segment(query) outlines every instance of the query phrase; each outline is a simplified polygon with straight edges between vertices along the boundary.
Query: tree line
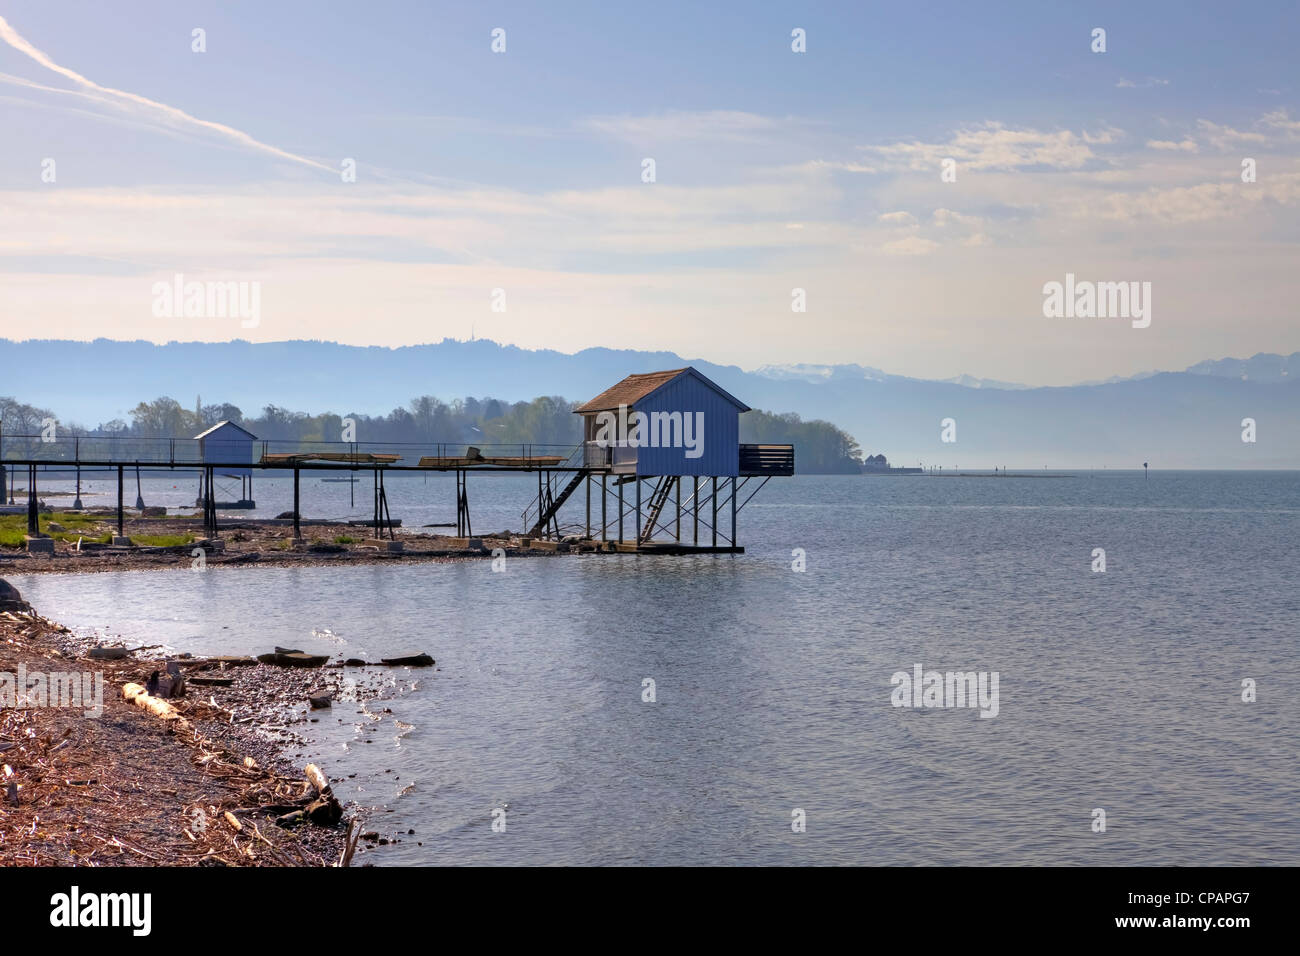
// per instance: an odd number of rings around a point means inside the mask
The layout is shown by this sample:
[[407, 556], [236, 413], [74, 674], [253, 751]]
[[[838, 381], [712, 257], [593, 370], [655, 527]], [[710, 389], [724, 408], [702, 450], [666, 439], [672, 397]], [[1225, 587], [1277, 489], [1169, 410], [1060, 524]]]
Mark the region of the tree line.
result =
[[[514, 444], [573, 446], [582, 440], [581, 418], [573, 413], [578, 404], [555, 395], [511, 403], [492, 398], [468, 397], [447, 402], [425, 394], [384, 415], [322, 413], [314, 415], [267, 404], [258, 414], [247, 415], [237, 406], [227, 403], [204, 404], [200, 397], [190, 409], [168, 396], [140, 403], [130, 411], [130, 422], [117, 419], [91, 427], [58, 421], [58, 437], [190, 438], [224, 420], [239, 424], [260, 439], [279, 442], [334, 442], [343, 440], [348, 418], [357, 442], [374, 443], [469, 444], [473, 445]], [[740, 415], [740, 442], [796, 445], [797, 470], [804, 473], [855, 473], [861, 470], [861, 449], [851, 436], [824, 420], [803, 421], [796, 413], [778, 414], [755, 410]], [[0, 425], [3, 429], [5, 456], [16, 457], [18, 435], [41, 435], [43, 423], [58, 418], [50, 411], [0, 396]]]

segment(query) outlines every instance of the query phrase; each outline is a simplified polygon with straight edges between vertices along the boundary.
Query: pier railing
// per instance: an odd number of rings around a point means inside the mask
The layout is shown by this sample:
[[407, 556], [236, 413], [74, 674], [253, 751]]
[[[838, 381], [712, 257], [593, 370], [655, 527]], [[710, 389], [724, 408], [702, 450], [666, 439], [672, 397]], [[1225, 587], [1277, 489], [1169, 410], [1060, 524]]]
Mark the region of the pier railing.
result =
[[739, 474], [743, 476], [789, 476], [794, 474], [794, 445], [758, 444], [741, 444], [739, 450]]
[[635, 466], [638, 459], [638, 448], [634, 446], [627, 446], [614, 443], [598, 441], [587, 441], [582, 445], [584, 467], [595, 470], [604, 469], [626, 470]]
[[[453, 461], [480, 458], [514, 459], [511, 470], [582, 467], [582, 463], [532, 464], [529, 459], [568, 458], [574, 449], [574, 444], [454, 442], [360, 442], [260, 439], [249, 442], [209, 439], [206, 448], [199, 439], [90, 435], [58, 437], [25, 434], [15, 435], [0, 433], [0, 462], [76, 467], [114, 466], [182, 468], [208, 466], [239, 468], [292, 468], [295, 463], [276, 456], [333, 456], [305, 463], [307, 467], [358, 470], [380, 467], [398, 470], [418, 468], [421, 457]], [[452, 470], [458, 466], [450, 464], [442, 470]]]

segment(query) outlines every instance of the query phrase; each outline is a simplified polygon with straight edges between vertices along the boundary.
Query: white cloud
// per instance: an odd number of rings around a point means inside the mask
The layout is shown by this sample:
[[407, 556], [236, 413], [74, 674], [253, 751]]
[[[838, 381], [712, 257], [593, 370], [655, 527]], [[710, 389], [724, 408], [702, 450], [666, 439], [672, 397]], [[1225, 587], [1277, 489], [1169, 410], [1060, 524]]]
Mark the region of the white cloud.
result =
[[947, 208], [939, 208], [934, 210], [932, 217], [934, 222], [937, 226], [960, 225], [970, 227], [978, 227], [981, 223], [981, 218], [960, 213]]
[[887, 225], [902, 226], [911, 226], [916, 225], [917, 221], [915, 217], [911, 213], [904, 211], [897, 211], [895, 212], [885, 213], [878, 216], [878, 221]]
[[1228, 126], [1220, 125], [1204, 119], [1197, 119], [1197, 126], [1204, 138], [1216, 149], [1227, 150], [1234, 148], [1237, 144], [1250, 143], [1262, 144], [1267, 142], [1267, 137], [1260, 133], [1238, 130]]
[[1153, 221], [1178, 226], [1194, 223], [1246, 218], [1257, 213], [1266, 201], [1286, 208], [1300, 204], [1300, 172], [1275, 175], [1254, 184], [1244, 185], [1239, 182], [1209, 182], [1185, 187], [1163, 188], [1154, 187], [1138, 193], [1113, 193], [1098, 201], [1089, 201], [1086, 215], [1098, 215], [1105, 219], [1128, 221]]
[[1170, 151], [1197, 152], [1199, 148], [1196, 142], [1190, 138], [1186, 138], [1180, 142], [1160, 140], [1148, 140], [1146, 144], [1148, 148], [1159, 150]]
[[1291, 120], [1287, 111], [1283, 109], [1268, 113], [1261, 117], [1260, 124], [1270, 128], [1286, 133], [1289, 137], [1294, 138], [1300, 134], [1300, 121]]
[[1115, 143], [1124, 137], [1124, 131], [1118, 128], [1112, 127], [1107, 127], [1096, 133], [1092, 133], [1086, 129], [1082, 131], [1082, 136], [1085, 142], [1090, 144], [1107, 145]]
[[915, 170], [939, 169], [944, 159], [951, 158], [957, 161], [959, 168], [968, 170], [1013, 169], [1042, 166], [1058, 169], [1078, 169], [1097, 158], [1090, 144], [1112, 143], [1121, 135], [1122, 131], [1109, 128], [1098, 134], [1077, 134], [1068, 130], [1042, 131], [1030, 128], [1013, 129], [996, 122], [987, 122], [982, 125], [957, 130], [948, 141], [940, 143], [902, 142], [885, 145], [863, 146], [863, 150], [899, 167]]
[[[195, 278], [261, 280], [264, 317], [257, 341], [314, 338], [389, 346], [468, 335], [471, 320], [478, 335], [529, 347], [571, 351], [594, 345], [664, 349], [758, 365], [777, 355], [859, 361], [938, 361], [955, 351], [986, 356], [990, 373], [1005, 377], [996, 356], [1019, 346], [1045, 276], [1060, 275], [1062, 261], [1087, 261], [1098, 275], [1139, 275], [1168, 284], [1169, 309], [1178, 311], [1180, 345], [1200, 358], [1230, 312], [1234, 337], [1284, 327], [1293, 310], [1294, 243], [1280, 240], [1272, 223], [1291, 223], [1300, 194], [1300, 168], [1275, 166], [1256, 184], [1226, 183], [1223, 158], [1168, 153], [1158, 162], [1133, 164], [1129, 179], [1115, 185], [1096, 171], [1037, 174], [991, 171], [964, 181], [960, 193], [934, 176], [829, 183], [793, 173], [753, 186], [529, 192], [498, 188], [283, 185], [258, 189], [17, 189], [0, 193], [7, 231], [0, 239], [0, 312], [47, 336], [219, 340], [249, 333], [217, 323], [155, 319], [150, 311], [152, 283], [180, 271]], [[1087, 362], [1110, 363], [1131, 345], [1066, 348], [1052, 338], [1034, 356], [1041, 379], [1077, 379]], [[854, 213], [860, 208], [917, 211], [919, 236]], [[816, 312], [797, 324], [789, 321], [789, 289], [816, 289]], [[132, 269], [129, 274], [76, 274], [77, 262], [94, 257]], [[509, 314], [488, 312], [488, 292], [497, 286], [510, 290]], [[67, 269], [58, 277], [27, 269], [33, 257]], [[1116, 221], [1143, 222], [1117, 239]], [[1155, 186], [1175, 176], [1193, 182], [1188, 186]]]

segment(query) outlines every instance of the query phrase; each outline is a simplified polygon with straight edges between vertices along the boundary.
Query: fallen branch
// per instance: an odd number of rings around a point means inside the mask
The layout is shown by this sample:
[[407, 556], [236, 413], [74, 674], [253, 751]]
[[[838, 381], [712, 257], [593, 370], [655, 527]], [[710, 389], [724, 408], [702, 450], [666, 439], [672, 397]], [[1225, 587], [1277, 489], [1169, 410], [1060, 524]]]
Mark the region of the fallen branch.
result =
[[349, 820], [344, 849], [337, 866], [343, 868], [349, 867], [359, 841], [362, 829], [356, 818]]

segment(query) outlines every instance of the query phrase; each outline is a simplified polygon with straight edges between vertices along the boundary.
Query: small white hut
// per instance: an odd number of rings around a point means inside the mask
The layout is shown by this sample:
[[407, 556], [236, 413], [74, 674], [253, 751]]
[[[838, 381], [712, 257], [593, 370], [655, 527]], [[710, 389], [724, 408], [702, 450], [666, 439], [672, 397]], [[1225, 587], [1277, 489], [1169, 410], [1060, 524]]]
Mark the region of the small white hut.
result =
[[246, 477], [251, 475], [252, 443], [257, 439], [252, 433], [231, 421], [222, 421], [194, 437], [199, 441], [199, 453], [202, 463], [217, 466], [217, 473], [223, 476]]
[[[213, 466], [213, 476], [241, 478], [239, 501], [222, 503], [222, 507], [245, 508], [255, 507], [252, 497], [252, 478], [253, 445], [257, 436], [231, 421], [222, 421], [194, 437], [199, 442], [199, 458], [202, 464]], [[202, 480], [200, 483], [199, 505], [204, 497]]]

